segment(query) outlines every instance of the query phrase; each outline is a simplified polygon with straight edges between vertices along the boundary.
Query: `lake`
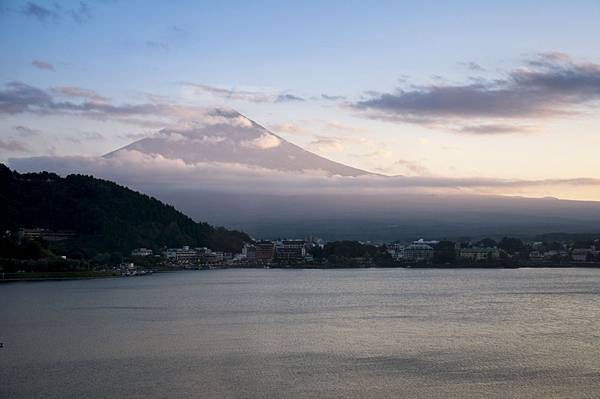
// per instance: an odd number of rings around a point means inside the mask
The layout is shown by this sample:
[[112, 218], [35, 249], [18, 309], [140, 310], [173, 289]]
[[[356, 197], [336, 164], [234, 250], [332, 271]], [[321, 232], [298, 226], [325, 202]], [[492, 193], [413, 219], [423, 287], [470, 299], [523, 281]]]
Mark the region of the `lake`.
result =
[[0, 284], [0, 368], [0, 398], [164, 397], [231, 398], [364, 398], [368, 397], [469, 398], [492, 397], [563, 398], [600, 398], [600, 269], [450, 269], [244, 270], [240, 269], [167, 273], [142, 277], [50, 282]]

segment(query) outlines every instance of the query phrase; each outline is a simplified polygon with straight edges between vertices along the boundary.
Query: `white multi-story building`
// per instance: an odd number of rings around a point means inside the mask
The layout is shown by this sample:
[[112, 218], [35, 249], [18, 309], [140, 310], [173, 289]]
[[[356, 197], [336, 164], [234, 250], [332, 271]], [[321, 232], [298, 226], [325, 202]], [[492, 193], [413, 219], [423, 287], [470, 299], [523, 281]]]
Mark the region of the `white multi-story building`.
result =
[[433, 258], [434, 250], [432, 246], [427, 244], [419, 243], [413, 243], [403, 249], [401, 254], [401, 259], [405, 260], [418, 261], [424, 261], [429, 260]]

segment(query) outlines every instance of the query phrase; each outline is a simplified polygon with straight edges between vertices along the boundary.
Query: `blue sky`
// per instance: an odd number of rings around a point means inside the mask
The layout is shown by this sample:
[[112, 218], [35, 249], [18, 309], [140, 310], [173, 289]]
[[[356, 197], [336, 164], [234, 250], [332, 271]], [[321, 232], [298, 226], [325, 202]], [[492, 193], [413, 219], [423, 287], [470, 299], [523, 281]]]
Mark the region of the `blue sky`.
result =
[[[512, 96], [529, 92], [530, 86], [520, 87], [523, 67], [547, 77], [558, 71], [565, 76], [580, 73], [595, 86], [600, 56], [600, 2], [596, 1], [409, 2], [319, 1], [200, 2], [196, 1], [2, 1], [0, 5], [0, 85], [16, 82], [60, 96], [55, 101], [86, 98], [72, 89], [87, 90], [111, 104], [141, 104], [153, 100], [189, 106], [228, 106], [239, 111], [291, 141], [330, 158], [379, 173], [536, 179], [590, 177], [600, 168], [596, 155], [599, 142], [598, 93], [578, 87], [561, 92], [552, 89], [553, 101], [537, 104], [528, 113], [476, 113], [445, 109], [441, 112], [405, 102], [419, 96], [419, 101], [440, 101], [436, 89], [460, 86], [458, 104], [468, 96], [483, 94], [469, 86], [482, 81], [486, 92], [510, 91]], [[26, 110], [0, 114], [0, 159], [28, 155], [99, 155], [130, 142], [132, 136], [152, 133], [150, 127], [79, 115]], [[213, 88], [239, 93], [261, 93], [273, 99], [266, 101], [219, 95]], [[556, 165], [557, 156], [563, 151], [578, 153], [577, 159], [567, 159]], [[508, 153], [514, 158], [509, 166], [504, 161]], [[3, 94], [15, 91], [5, 85]], [[276, 101], [284, 95], [291, 101]], [[323, 95], [339, 98], [326, 100]]]
[[[88, 3], [89, 18], [79, 23], [66, 15], [67, 9], [78, 9], [80, 2], [62, 1], [59, 20], [50, 17], [45, 21], [20, 13], [28, 2], [4, 1], [2, 19], [2, 78], [52, 84], [59, 79], [67, 79], [73, 84], [101, 87], [116, 94], [124, 88], [133, 89], [154, 85], [167, 88], [176, 80], [196, 80], [235, 87], [239, 85], [274, 86], [305, 92], [335, 91], [352, 93], [362, 90], [387, 90], [403, 74], [420, 82], [432, 76], [459, 77], [465, 74], [457, 62], [474, 61], [492, 68], [515, 63], [523, 56], [542, 51], [564, 51], [575, 57], [590, 57], [600, 33], [600, 3], [596, 1], [556, 2], [474, 2], [376, 2], [372, 5], [365, 2], [211, 2], [111, 1]], [[32, 57], [48, 60], [63, 66], [50, 76], [40, 74], [28, 67]], [[54, 2], [34, 2], [53, 11]]]

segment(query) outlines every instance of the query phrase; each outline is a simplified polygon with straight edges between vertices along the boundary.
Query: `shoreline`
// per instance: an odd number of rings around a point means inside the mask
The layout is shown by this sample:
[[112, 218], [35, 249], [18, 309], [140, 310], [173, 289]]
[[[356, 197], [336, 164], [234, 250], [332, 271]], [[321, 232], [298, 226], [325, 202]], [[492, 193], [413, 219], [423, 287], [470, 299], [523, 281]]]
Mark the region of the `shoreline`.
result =
[[[173, 273], [185, 271], [237, 270], [252, 269], [259, 269], [268, 270], [272, 269], [283, 270], [341, 270], [364, 269], [419, 269], [438, 270], [467, 269], [479, 270], [492, 269], [600, 269], [600, 263], [589, 264], [582, 263], [580, 264], [555, 264], [551, 265], [547, 264], [523, 264], [516, 266], [497, 266], [475, 265], [454, 265], [450, 266], [438, 265], [422, 265], [385, 266], [369, 265], [349, 267], [338, 266], [326, 267], [310, 267], [310, 265], [305, 265], [301, 266], [297, 265], [272, 265], [268, 267], [260, 266], [243, 266], [227, 267], [205, 268], [184, 268], [169, 270], [154, 270], [152, 274]], [[119, 274], [101, 272], [97, 273], [81, 272], [57, 272], [55, 277], [49, 273], [31, 273], [20, 277], [10, 276], [8, 279], [1, 275], [0, 284], [7, 284], [21, 282], [71, 281], [76, 280], [83, 280], [117, 278], [147, 277], [143, 275], [137, 276], [123, 276]]]

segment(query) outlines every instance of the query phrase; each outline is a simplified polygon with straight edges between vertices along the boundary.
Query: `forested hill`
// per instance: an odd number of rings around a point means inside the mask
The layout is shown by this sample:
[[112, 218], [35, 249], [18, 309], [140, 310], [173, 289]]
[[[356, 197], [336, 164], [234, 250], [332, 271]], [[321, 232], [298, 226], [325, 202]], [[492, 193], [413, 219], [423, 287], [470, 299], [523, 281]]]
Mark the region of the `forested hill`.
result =
[[32, 228], [37, 227], [55, 230], [72, 230], [78, 233], [75, 238], [61, 244], [69, 246], [71, 251], [81, 251], [82, 257], [89, 257], [100, 252], [121, 252], [125, 254], [137, 247], [156, 248], [188, 245], [193, 247], [206, 246], [214, 250], [239, 251], [244, 241], [250, 240], [245, 233], [214, 227], [206, 223], [197, 223], [171, 206], [163, 203], [156, 199], [108, 181], [82, 175], [70, 175], [64, 178], [48, 172], [20, 174], [0, 163], [0, 231], [15, 231], [20, 227]]

